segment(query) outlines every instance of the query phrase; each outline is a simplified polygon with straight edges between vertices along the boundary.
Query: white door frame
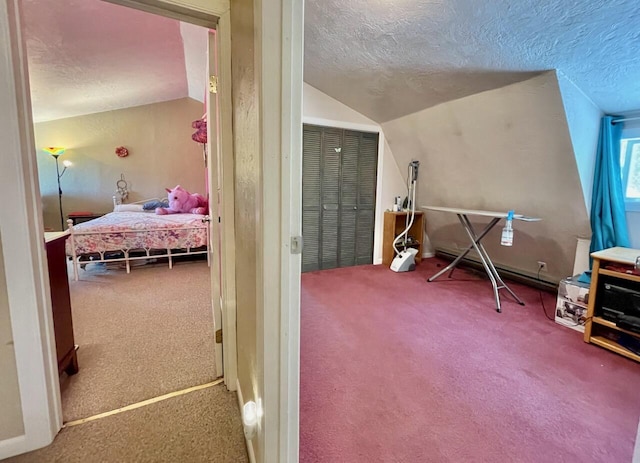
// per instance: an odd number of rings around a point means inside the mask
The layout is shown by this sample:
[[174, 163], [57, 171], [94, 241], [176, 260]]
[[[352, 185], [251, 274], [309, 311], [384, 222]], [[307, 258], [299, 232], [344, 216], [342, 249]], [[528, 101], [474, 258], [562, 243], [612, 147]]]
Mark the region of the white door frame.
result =
[[236, 290], [235, 243], [235, 197], [234, 156], [232, 123], [233, 117], [231, 63], [231, 31], [230, 10], [228, 9], [219, 15], [219, 20], [216, 31], [218, 83], [218, 129], [219, 177], [222, 181], [219, 185], [220, 193], [219, 213], [221, 218], [221, 261], [222, 283], [221, 291], [222, 301], [224, 382], [229, 390], [235, 391], [237, 387], [237, 330], [236, 317], [237, 311]]
[[[260, 30], [258, 32], [264, 58], [260, 64], [262, 178], [266, 180], [263, 185], [262, 210], [270, 214], [261, 235], [264, 252], [262, 261], [263, 287], [260, 297], [264, 311], [263, 326], [258, 326], [261, 341], [257, 354], [264, 373], [264, 398], [265, 410], [261, 454], [265, 462], [298, 462], [299, 318], [300, 255], [291, 254], [291, 237], [300, 234], [302, 83], [303, 0], [255, 0], [259, 13]], [[0, 195], [13, 200], [4, 202], [0, 212], [0, 231], [5, 262], [11, 262], [12, 268], [6, 275], [24, 426], [23, 435], [0, 442], [0, 459], [49, 445], [62, 426], [62, 418], [43, 230], [41, 200], [38, 183], [25, 46], [21, 31], [18, 0], [0, 1], [0, 108], [0, 133], [4, 148], [0, 161]], [[219, 18], [218, 31], [220, 35], [223, 68], [220, 73], [221, 129], [225, 185], [233, 180], [233, 158], [231, 129], [230, 60], [230, 13], [228, 0], [109, 0], [116, 3], [157, 13], [162, 12], [196, 18], [211, 13]], [[225, 259], [231, 265], [235, 265], [235, 249], [227, 249]], [[228, 211], [233, 209], [234, 198], [227, 197], [222, 204]], [[225, 230], [233, 237], [233, 222], [227, 220]], [[227, 333], [235, 335], [235, 297], [232, 326]], [[237, 380], [228, 378], [228, 388], [233, 389]], [[275, 275], [273, 265], [280, 266], [280, 273]], [[234, 350], [231, 363], [237, 361]], [[225, 376], [231, 376], [226, 364]], [[235, 268], [232, 274], [235, 285]]]
[[[207, 128], [207, 139], [205, 161], [207, 172], [207, 188], [209, 208], [208, 215], [209, 220], [208, 229], [209, 246], [208, 257], [210, 270], [212, 309], [215, 334], [215, 359], [216, 377], [223, 377], [224, 373], [223, 348], [222, 341], [216, 332], [223, 330], [222, 312], [223, 300], [222, 295], [221, 226], [219, 219], [221, 215], [219, 200], [221, 196], [219, 164], [220, 159], [219, 130], [219, 117], [217, 92], [216, 94], [209, 87], [205, 91], [205, 97]], [[207, 29], [207, 70], [205, 82], [209, 82], [210, 76], [217, 76], [217, 41], [215, 33]]]
[[0, 441], [0, 459], [48, 445], [62, 427], [62, 416], [48, 274], [46, 264], [42, 211], [36, 162], [25, 46], [20, 25], [19, 0], [0, 1], [0, 108], [0, 138], [3, 142], [3, 152], [0, 156], [0, 196], [12, 199], [3, 201], [0, 211], [0, 229], [4, 258], [7, 288], [24, 430], [24, 435]]
[[[265, 462], [296, 463], [299, 457], [299, 372], [301, 255], [292, 253], [292, 237], [301, 236], [302, 156], [302, 98], [303, 74], [304, 0], [262, 0], [260, 9], [256, 11], [261, 60], [259, 64], [260, 86], [260, 120], [262, 163], [262, 241], [259, 245], [259, 252], [262, 256], [261, 268], [262, 294], [257, 295], [263, 310], [263, 327], [258, 326], [258, 333], [262, 346], [262, 355], [259, 359], [263, 373], [265, 414], [262, 454]], [[280, 273], [274, 271], [278, 264]], [[276, 408], [277, 413], [269, 413]]]

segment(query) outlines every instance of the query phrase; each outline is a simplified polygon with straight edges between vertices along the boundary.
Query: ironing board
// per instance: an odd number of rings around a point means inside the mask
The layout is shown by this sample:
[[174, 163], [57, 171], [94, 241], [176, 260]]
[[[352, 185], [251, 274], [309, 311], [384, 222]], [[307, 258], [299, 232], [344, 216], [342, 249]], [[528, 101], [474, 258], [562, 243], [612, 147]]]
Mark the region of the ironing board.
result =
[[[509, 213], [503, 212], [431, 206], [422, 206], [422, 209], [456, 214], [458, 217], [462, 226], [470, 239], [471, 243], [457, 258], [446, 267], [431, 277], [426, 281], [431, 282], [450, 270], [449, 278], [451, 277], [455, 268], [464, 257], [473, 249], [477, 250], [485, 270], [492, 284], [496, 305], [497, 312], [501, 312], [501, 306], [499, 292], [500, 289], [506, 289], [520, 305], [525, 305], [523, 301], [507, 286], [500, 276], [489, 256], [481, 241], [499, 221], [506, 218]], [[468, 217], [472, 215], [492, 218], [489, 223], [478, 235]], [[539, 221], [539, 218], [528, 217], [521, 214], [514, 214], [513, 219], [525, 221]]]

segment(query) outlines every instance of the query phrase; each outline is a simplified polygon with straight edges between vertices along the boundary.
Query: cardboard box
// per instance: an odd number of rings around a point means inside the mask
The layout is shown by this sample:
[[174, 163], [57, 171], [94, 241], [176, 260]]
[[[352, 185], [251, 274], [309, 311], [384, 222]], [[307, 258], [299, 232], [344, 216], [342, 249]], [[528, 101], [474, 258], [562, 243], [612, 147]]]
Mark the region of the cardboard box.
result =
[[557, 300], [555, 315], [555, 322], [559, 324], [570, 328], [580, 332], [584, 333], [584, 326], [586, 319], [587, 307], [581, 304], [574, 303], [569, 300], [559, 296]]
[[588, 306], [590, 284], [577, 282], [579, 275], [574, 275], [576, 276], [565, 278], [559, 282], [558, 297], [562, 297], [571, 302], [581, 304], [585, 306]]
[[584, 333], [584, 325], [586, 320], [587, 308], [589, 297], [589, 285], [577, 281], [578, 275], [562, 279], [559, 285], [558, 295], [555, 313], [555, 322], [562, 325], [577, 331]]

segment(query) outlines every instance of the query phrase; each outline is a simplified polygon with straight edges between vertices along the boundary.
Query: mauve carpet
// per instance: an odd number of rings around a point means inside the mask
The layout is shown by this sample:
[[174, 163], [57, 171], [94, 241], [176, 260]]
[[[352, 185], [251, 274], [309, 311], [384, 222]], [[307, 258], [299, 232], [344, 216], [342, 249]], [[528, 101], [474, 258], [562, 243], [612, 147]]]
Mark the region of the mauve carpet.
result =
[[[308, 273], [302, 275], [301, 328], [300, 462], [631, 462], [640, 411], [640, 364], [583, 342], [581, 334], [544, 318], [537, 290], [511, 283], [511, 287], [527, 304], [522, 308], [503, 293], [503, 314], [496, 313], [489, 281], [465, 270], [456, 270], [453, 279], [426, 283], [426, 278], [436, 272], [442, 261], [430, 259], [421, 264], [416, 272], [397, 274], [382, 266], [365, 266]], [[556, 297], [545, 293], [546, 308], [552, 315]]]
[[211, 306], [209, 269], [204, 261], [177, 263], [172, 270], [165, 265], [151, 265], [134, 267], [129, 275], [123, 270], [110, 270], [104, 266], [93, 264], [87, 266], [86, 271], [80, 270], [80, 282], [70, 281], [75, 342], [79, 345], [78, 356], [80, 372], [70, 377], [63, 377], [61, 384], [64, 420], [69, 422], [175, 391], [215, 380], [213, 318]]

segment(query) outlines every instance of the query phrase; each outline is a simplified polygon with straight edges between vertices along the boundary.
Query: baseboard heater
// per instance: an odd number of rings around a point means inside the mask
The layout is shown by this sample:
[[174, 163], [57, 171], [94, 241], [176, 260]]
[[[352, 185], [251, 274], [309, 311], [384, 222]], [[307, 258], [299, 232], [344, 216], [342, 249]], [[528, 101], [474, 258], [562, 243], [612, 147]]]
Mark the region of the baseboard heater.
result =
[[[496, 268], [501, 276], [505, 279], [526, 285], [553, 293], [557, 293], [558, 287], [558, 282], [545, 280], [542, 279], [538, 280], [535, 275], [527, 274], [514, 269], [496, 265]], [[473, 259], [466, 256], [459, 265], [470, 269], [477, 270], [480, 275], [487, 278], [483, 265], [480, 260]], [[459, 255], [453, 251], [441, 248], [436, 248], [436, 256], [447, 260], [452, 261]]]

